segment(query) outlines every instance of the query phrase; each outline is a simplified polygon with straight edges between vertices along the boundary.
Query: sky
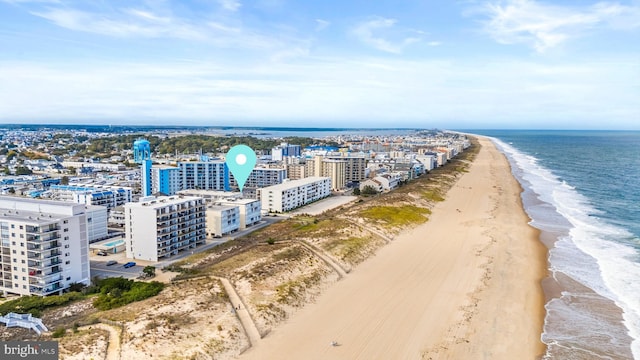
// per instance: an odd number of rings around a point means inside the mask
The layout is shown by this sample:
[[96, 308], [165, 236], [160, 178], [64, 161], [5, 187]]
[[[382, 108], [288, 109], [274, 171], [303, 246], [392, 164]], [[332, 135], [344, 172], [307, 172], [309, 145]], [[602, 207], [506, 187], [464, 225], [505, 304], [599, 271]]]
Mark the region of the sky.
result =
[[0, 0], [0, 123], [73, 123], [165, 125], [349, 127], [353, 128], [392, 127], [470, 129], [640, 129], [640, 0], [617, 1], [453, 0], [105, 0]]

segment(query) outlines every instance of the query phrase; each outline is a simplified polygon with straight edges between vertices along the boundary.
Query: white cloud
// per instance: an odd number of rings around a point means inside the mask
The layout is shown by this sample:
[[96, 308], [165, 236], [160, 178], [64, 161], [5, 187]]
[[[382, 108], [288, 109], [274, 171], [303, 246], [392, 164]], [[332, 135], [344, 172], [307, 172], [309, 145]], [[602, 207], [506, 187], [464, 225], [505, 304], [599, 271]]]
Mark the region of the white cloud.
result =
[[317, 31], [321, 31], [330, 26], [331, 22], [321, 19], [316, 19], [316, 26], [315, 30]]
[[546, 65], [541, 63], [516, 61], [483, 61], [482, 66], [472, 60], [440, 61], [413, 61], [367, 58], [354, 59], [305, 57], [302, 63], [268, 63], [256, 61], [248, 65], [229, 62], [109, 63], [41, 64], [0, 62], [0, 121], [46, 121], [50, 119], [85, 120], [111, 119], [135, 122], [152, 119], [159, 123], [187, 120], [191, 123], [248, 124], [268, 124], [270, 119], [307, 124], [320, 123], [325, 126], [344, 125], [347, 119], [349, 126], [390, 126], [453, 127], [468, 119], [467, 127], [492, 127], [584, 128], [604, 126], [601, 119], [608, 119], [608, 128], [638, 128], [640, 88], [629, 74], [640, 74], [640, 66], [635, 59], [595, 59], [591, 62]]
[[[382, 51], [398, 54], [402, 52], [404, 48], [411, 44], [421, 41], [421, 38], [417, 37], [404, 36], [404, 35], [399, 36], [395, 35], [394, 37], [400, 39], [394, 40], [390, 40], [384, 36], [395, 32], [391, 32], [398, 21], [394, 19], [380, 18], [381, 17], [363, 22], [353, 28], [352, 33], [357, 39], [370, 46]], [[415, 30], [411, 32], [417, 33]]]
[[442, 45], [442, 43], [438, 41], [431, 41], [426, 44], [433, 47]]
[[513, 44], [522, 43], [530, 45], [538, 52], [542, 53], [549, 49], [560, 45], [575, 37], [582, 36], [587, 30], [602, 26], [607, 26], [633, 28], [640, 26], [640, 7], [625, 6], [614, 3], [601, 2], [588, 7], [575, 7], [551, 5], [531, 0], [503, 0], [486, 3], [481, 11], [490, 17], [485, 23], [485, 30], [498, 42], [504, 44]]
[[239, 1], [235, 0], [217, 0], [221, 7], [226, 10], [229, 11], [234, 12], [238, 10], [242, 5]]

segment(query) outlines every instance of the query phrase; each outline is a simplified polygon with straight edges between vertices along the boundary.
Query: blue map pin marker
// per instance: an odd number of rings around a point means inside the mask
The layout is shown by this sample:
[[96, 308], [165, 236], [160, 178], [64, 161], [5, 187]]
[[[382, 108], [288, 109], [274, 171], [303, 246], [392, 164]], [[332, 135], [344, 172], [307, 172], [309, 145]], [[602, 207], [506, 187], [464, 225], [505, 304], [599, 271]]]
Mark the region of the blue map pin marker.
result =
[[249, 147], [245, 145], [235, 145], [227, 152], [225, 163], [236, 180], [239, 186], [241, 193], [245, 183], [255, 166], [257, 159], [255, 152]]

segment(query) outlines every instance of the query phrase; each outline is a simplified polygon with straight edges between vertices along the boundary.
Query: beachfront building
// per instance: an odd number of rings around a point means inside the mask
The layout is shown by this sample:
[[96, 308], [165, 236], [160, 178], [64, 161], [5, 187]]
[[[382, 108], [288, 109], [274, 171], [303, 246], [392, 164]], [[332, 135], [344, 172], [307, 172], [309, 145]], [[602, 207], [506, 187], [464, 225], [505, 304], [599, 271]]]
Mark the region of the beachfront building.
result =
[[220, 205], [236, 206], [239, 210], [239, 229], [242, 230], [248, 227], [256, 224], [261, 221], [261, 204], [260, 200], [254, 199], [226, 198], [226, 199], [217, 200]]
[[87, 234], [87, 209], [85, 205], [59, 201], [39, 200], [11, 197], [0, 197], [0, 239], [1, 243], [0, 268], [0, 290], [3, 294], [34, 295], [42, 296], [60, 293], [74, 283], [90, 284], [89, 252]]
[[239, 207], [234, 205], [208, 205], [206, 211], [207, 235], [213, 237], [219, 237], [239, 230], [240, 226], [240, 218]]
[[172, 196], [152, 197], [142, 198], [140, 202], [134, 203], [129, 203], [124, 206], [125, 212], [125, 236], [126, 256], [129, 258], [153, 261], [176, 255], [181, 251], [194, 248], [205, 243], [206, 235], [206, 213], [204, 199], [197, 197], [181, 196]]
[[342, 160], [329, 159], [319, 155], [317, 155], [312, 158], [307, 159], [305, 172], [309, 174], [309, 176], [320, 177], [329, 177], [331, 180], [333, 190], [340, 190], [344, 188], [346, 184], [346, 162]]
[[327, 177], [309, 177], [304, 179], [288, 181], [284, 183], [259, 189], [257, 190], [258, 198], [261, 202], [262, 210], [272, 212], [283, 212], [292, 210], [331, 195], [331, 179]]
[[108, 212], [106, 207], [93, 205], [85, 206], [86, 220], [87, 224], [86, 228], [87, 234], [87, 239], [89, 243], [92, 243], [104, 239], [108, 238]]
[[83, 184], [81, 185], [51, 185], [49, 190], [51, 198], [56, 200], [69, 201], [81, 204], [103, 206], [110, 210], [123, 205], [128, 202], [132, 202], [132, 188], [126, 187], [103, 185]]
[[165, 166], [163, 167], [152, 167], [151, 171], [152, 191], [153, 194], [161, 194], [167, 196], [176, 194], [180, 190], [182, 189], [181, 179], [182, 180], [180, 169], [179, 167], [173, 167]]
[[241, 192], [228, 192], [208, 190], [181, 190], [179, 194], [190, 196], [195, 196], [203, 198], [208, 204], [217, 205], [224, 205], [237, 206], [239, 209], [239, 228], [241, 230], [258, 223], [261, 219], [261, 205], [259, 200], [251, 198], [243, 198]]

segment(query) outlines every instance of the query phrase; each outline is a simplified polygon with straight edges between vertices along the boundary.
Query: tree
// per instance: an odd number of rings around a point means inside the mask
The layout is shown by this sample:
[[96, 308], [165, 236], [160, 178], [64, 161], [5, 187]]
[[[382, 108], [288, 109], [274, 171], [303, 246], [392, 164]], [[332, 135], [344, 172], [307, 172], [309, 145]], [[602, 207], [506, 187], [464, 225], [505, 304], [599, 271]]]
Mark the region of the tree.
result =
[[150, 266], [150, 265], [143, 268], [142, 272], [148, 277], [154, 277], [155, 275], [156, 268], [154, 266]]
[[359, 188], [357, 187], [353, 189], [353, 195], [357, 195], [356, 196], [361, 194], [361, 192]]
[[374, 187], [370, 185], [365, 185], [361, 191], [361, 194], [366, 196], [369, 195], [374, 195], [378, 194], [378, 192]]
[[22, 166], [17, 166], [15, 174], [18, 175], [30, 175], [33, 173], [29, 168]]
[[67, 176], [63, 176], [60, 180], [60, 184], [63, 185], [68, 185], [69, 183], [69, 177]]

